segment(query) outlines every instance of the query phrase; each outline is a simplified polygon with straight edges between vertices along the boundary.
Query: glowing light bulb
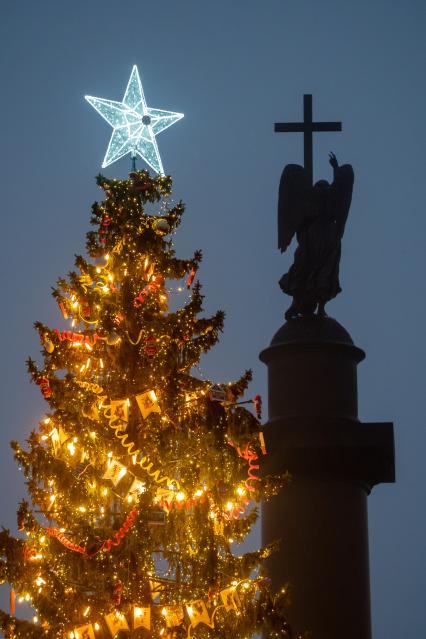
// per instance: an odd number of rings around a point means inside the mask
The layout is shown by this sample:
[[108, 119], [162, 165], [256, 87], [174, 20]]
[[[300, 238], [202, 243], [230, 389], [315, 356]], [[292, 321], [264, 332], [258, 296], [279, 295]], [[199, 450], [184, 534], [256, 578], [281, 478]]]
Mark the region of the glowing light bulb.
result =
[[118, 474], [118, 478], [120, 479], [126, 475], [127, 471], [128, 470], [124, 467], [122, 467], [119, 472]]

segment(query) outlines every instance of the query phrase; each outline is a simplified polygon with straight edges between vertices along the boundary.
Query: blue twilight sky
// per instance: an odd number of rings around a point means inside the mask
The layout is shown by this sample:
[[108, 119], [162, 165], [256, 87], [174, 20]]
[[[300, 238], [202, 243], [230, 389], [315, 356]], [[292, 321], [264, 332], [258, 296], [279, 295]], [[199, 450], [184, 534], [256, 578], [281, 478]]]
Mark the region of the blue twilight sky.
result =
[[[2, 227], [1, 270], [2, 274], [1, 461], [1, 522], [15, 530], [16, 503], [24, 494], [23, 480], [14, 465], [8, 443], [11, 438], [24, 439], [45, 410], [38, 388], [28, 384], [24, 361], [29, 354], [38, 357], [39, 343], [31, 323], [39, 318], [53, 327], [61, 325], [56, 306], [50, 296], [50, 287], [73, 266], [73, 254], [83, 250], [91, 202], [101, 196], [95, 182], [112, 130], [82, 98], [87, 94], [121, 101], [133, 63], [139, 66], [148, 106], [183, 112], [186, 117], [158, 138], [165, 169], [174, 176], [175, 197], [185, 199], [188, 210], [176, 239], [177, 252], [185, 258], [201, 247], [206, 255], [199, 273], [206, 293], [206, 313], [222, 307], [228, 315], [222, 342], [201, 362], [204, 374], [222, 381], [233, 379], [246, 367], [254, 367], [255, 378], [251, 393], [261, 392], [266, 401], [266, 370], [257, 357], [280, 325], [288, 302], [276, 284], [293, 257], [276, 251], [276, 205], [279, 176], [285, 163], [302, 161], [302, 136], [273, 133], [273, 122], [302, 118], [302, 93], [314, 93], [314, 118], [322, 120], [343, 120], [343, 132], [315, 135], [315, 177], [329, 178], [328, 151], [353, 164], [356, 176], [354, 198], [344, 240], [341, 276], [343, 292], [328, 308], [368, 354], [359, 368], [360, 418], [370, 421], [395, 420], [397, 484], [376, 487], [369, 499], [372, 608], [375, 639], [419, 637], [426, 626], [424, 595], [426, 585], [425, 356], [425, 243], [426, 219], [424, 171], [426, 93], [424, 80], [426, 5], [422, 0], [220, 0], [104, 1], [3, 0], [0, 32]], [[127, 158], [105, 170], [107, 176], [125, 177], [130, 167]]]

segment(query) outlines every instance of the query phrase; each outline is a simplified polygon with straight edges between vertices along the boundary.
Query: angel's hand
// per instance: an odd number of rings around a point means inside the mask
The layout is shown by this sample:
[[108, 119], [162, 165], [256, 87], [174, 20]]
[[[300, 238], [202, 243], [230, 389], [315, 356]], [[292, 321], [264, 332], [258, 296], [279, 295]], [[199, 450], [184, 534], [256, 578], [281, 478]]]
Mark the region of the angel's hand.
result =
[[336, 157], [334, 153], [330, 151], [329, 156], [329, 162], [333, 169], [337, 169], [338, 167], [338, 162]]

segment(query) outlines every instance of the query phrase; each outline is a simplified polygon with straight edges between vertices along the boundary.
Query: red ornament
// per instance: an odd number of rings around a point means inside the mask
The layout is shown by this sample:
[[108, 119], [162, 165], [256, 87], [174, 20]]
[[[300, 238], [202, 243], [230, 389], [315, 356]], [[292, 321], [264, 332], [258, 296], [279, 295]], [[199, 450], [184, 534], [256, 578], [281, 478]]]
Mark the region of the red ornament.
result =
[[13, 617], [15, 614], [15, 605], [16, 597], [14, 588], [12, 587], [10, 591], [9, 604], [10, 602], [10, 615]]
[[154, 357], [157, 352], [157, 349], [156, 338], [152, 335], [146, 339], [145, 344], [144, 350], [146, 355], [151, 358], [152, 357]]
[[59, 302], [58, 305], [64, 318], [64, 319], [68, 319], [68, 314], [64, 305], [63, 302]]
[[111, 223], [111, 219], [106, 212], [104, 214], [101, 221], [101, 227], [99, 230], [99, 236], [100, 240], [99, 240], [101, 244], [106, 244], [107, 240], [106, 236], [108, 232], [108, 228]]
[[253, 399], [252, 401], [253, 401], [256, 413], [258, 419], [261, 419], [262, 413], [262, 400], [260, 395], [256, 395]]
[[189, 273], [188, 279], [187, 282], [187, 288], [189, 289], [193, 282], [196, 274], [198, 270], [198, 265], [194, 265]]
[[87, 300], [88, 299], [83, 298], [80, 300], [81, 308], [81, 313], [83, 317], [89, 317], [91, 313], [89, 304]]
[[49, 378], [45, 377], [40, 377], [36, 382], [36, 384], [40, 386], [40, 389], [43, 395], [46, 399], [52, 396], [53, 392], [50, 386]]
[[118, 581], [116, 581], [113, 587], [113, 595], [112, 597], [114, 605], [118, 606], [121, 604], [121, 600], [123, 588], [122, 583], [119, 579]]
[[139, 308], [146, 299], [150, 293], [153, 293], [159, 290], [164, 283], [164, 279], [161, 275], [157, 275], [152, 277], [151, 281], [141, 290], [136, 298], [135, 298], [133, 303], [136, 308]]

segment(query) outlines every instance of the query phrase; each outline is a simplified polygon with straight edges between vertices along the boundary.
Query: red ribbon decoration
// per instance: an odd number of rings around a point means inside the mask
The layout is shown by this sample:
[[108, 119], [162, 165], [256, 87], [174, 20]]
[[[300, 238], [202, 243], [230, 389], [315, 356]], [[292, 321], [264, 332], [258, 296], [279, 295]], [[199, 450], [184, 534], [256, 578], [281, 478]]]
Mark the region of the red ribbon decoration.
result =
[[245, 481], [245, 485], [248, 491], [255, 491], [255, 488], [248, 482], [253, 481], [260, 481], [260, 477], [254, 474], [253, 475], [253, 470], [260, 470], [260, 464], [253, 464], [254, 461], [258, 460], [258, 456], [257, 453], [250, 449], [248, 444], [243, 452], [238, 446], [237, 451], [239, 456], [248, 461], [248, 476]]
[[71, 331], [61, 331], [56, 328], [52, 330], [57, 336], [60, 342], [65, 341], [69, 341], [75, 343], [80, 343], [84, 344], [86, 343], [91, 346], [95, 345], [97, 341], [102, 339], [96, 332], [91, 336], [73, 332]]
[[63, 533], [58, 528], [54, 528], [48, 527], [45, 531], [51, 536], [57, 538], [59, 542], [67, 548], [81, 554], [86, 554], [86, 549], [83, 547], [78, 545], [67, 539]]
[[[121, 541], [125, 536], [128, 531], [134, 524], [139, 511], [139, 509], [135, 506], [130, 512], [127, 517], [121, 528], [114, 535], [115, 541], [112, 539], [105, 540], [102, 544], [100, 551], [110, 551], [113, 546], [117, 546], [121, 544]], [[89, 556], [91, 557], [99, 551], [95, 551], [97, 552]]]
[[[258, 459], [257, 453], [248, 446], [243, 450], [235, 445], [232, 441], [227, 442], [236, 449], [239, 456], [248, 462], [248, 476], [244, 483], [246, 488], [250, 492], [254, 492], [255, 488], [249, 483], [255, 481], [260, 481], [260, 477], [252, 471], [260, 470], [260, 465], [255, 463]], [[158, 504], [169, 511], [174, 507], [180, 509], [184, 507], [188, 510], [199, 503], [204, 502], [206, 498], [210, 497], [211, 493], [208, 491], [201, 494], [200, 497], [195, 497], [179, 502], [175, 500], [159, 500]], [[238, 505], [230, 511], [220, 513], [226, 519], [237, 519], [246, 511], [245, 507], [249, 504], [249, 500], [245, 500], [243, 505]]]
[[134, 524], [139, 511], [136, 505], [129, 513], [120, 529], [114, 534], [114, 538], [105, 540], [100, 547], [94, 552], [89, 554], [86, 548], [75, 543], [70, 540], [57, 528], [46, 528], [46, 532], [51, 536], [57, 538], [59, 542], [67, 548], [75, 552], [86, 555], [90, 559], [100, 552], [109, 552], [113, 546], [117, 546], [121, 544], [121, 541], [125, 536], [128, 531]]

